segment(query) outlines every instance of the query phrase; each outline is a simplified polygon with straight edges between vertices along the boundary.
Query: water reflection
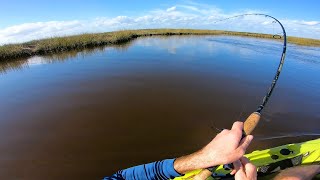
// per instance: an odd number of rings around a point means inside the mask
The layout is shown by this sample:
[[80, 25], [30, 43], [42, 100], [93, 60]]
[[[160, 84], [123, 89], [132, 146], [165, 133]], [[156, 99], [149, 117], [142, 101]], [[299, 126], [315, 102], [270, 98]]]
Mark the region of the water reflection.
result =
[[89, 56], [94, 54], [104, 52], [113, 49], [119, 52], [125, 52], [131, 46], [133, 42], [131, 41], [132, 42], [128, 42], [115, 45], [111, 45], [100, 47], [91, 48], [87, 48], [83, 50], [74, 50], [66, 52], [57, 53], [40, 56], [35, 56], [25, 59], [20, 59], [10, 60], [2, 62], [0, 62], [0, 74], [4, 74], [8, 72], [9, 71], [20, 71], [24, 69], [29, 68], [30, 66], [46, 64], [58, 63], [61, 62], [61, 63], [74, 59], [84, 59]]
[[[206, 48], [207, 52], [212, 53], [217, 53], [222, 49], [235, 53], [239, 53], [248, 59], [255, 56], [258, 53], [266, 55], [277, 52], [280, 54], [282, 46], [282, 42], [273, 40], [252, 38], [248, 37], [224, 36], [200, 36], [184, 35], [182, 36], [168, 36], [148, 37], [138, 38], [144, 40], [135, 40], [117, 45], [108, 46], [93, 48], [89, 48], [82, 50], [76, 50], [42, 56], [37, 56], [26, 59], [23, 59], [11, 61], [0, 62], [0, 73], [5, 73], [12, 70], [20, 71], [32, 65], [48, 64], [50, 63], [63, 62], [67, 60], [78, 58], [84, 59], [86, 57], [100, 52], [104, 52], [110, 49], [114, 49], [120, 52], [126, 52], [130, 46], [134, 44], [139, 46], [150, 47], [154, 47], [166, 50], [171, 54], [176, 54], [178, 49], [182, 49], [186, 46], [202, 46]], [[320, 64], [319, 54], [320, 48], [316, 47], [312, 47], [300, 46], [289, 44], [287, 52], [287, 58], [291, 58], [298, 62]], [[201, 38], [203, 41], [196, 40]]]
[[[212, 139], [216, 132], [212, 127], [229, 128], [235, 120], [244, 119], [257, 107], [269, 86], [279, 61], [280, 53], [277, 42], [253, 39], [216, 36], [155, 38], [140, 38], [125, 46], [91, 49], [81, 52], [72, 52], [41, 57], [34, 57], [26, 61], [17, 61], [2, 66], [4, 73], [0, 79], [0, 115], [0, 160], [0, 179], [9, 179], [13, 177], [20, 179], [45, 179], [49, 176], [55, 179], [99, 179], [116, 171], [130, 166], [160, 159], [180, 156], [198, 149]], [[273, 95], [263, 113], [261, 122], [254, 132], [256, 138], [248, 151], [256, 149], [269, 148], [277, 145], [303, 141], [319, 137], [320, 101], [320, 65], [302, 59], [320, 59], [320, 55], [315, 48], [290, 47], [287, 54], [294, 54], [298, 56], [288, 56], [282, 73]]]
[[177, 49], [180, 49], [184, 47], [185, 46], [191, 46], [199, 43], [200, 42], [189, 40], [192, 39], [202, 38], [205, 36], [198, 36], [188, 35], [190, 36], [184, 35], [180, 35], [182, 36], [160, 36], [155, 38], [153, 37], [145, 37], [144, 36], [143, 41], [136, 41], [135, 44], [136, 45], [147, 47], [158, 47], [156, 48], [167, 50], [168, 53], [172, 54], [176, 54]]
[[0, 74], [4, 74], [8, 72], [9, 71], [18, 71], [22, 70], [26, 68], [28, 68], [28, 64], [26, 60], [25, 59], [21, 60], [17, 60], [19, 59], [12, 61], [6, 61], [0, 62]]

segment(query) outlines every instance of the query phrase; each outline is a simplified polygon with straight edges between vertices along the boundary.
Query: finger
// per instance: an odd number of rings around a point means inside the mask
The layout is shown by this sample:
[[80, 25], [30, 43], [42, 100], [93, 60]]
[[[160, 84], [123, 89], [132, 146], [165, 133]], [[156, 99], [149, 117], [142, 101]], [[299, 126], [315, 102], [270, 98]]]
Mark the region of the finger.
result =
[[238, 171], [239, 171], [242, 166], [241, 162], [239, 161], [241, 160], [238, 160], [233, 163], [234, 168], [230, 174], [233, 175]]
[[229, 132], [231, 130], [225, 129], [224, 129], [219, 133], [221, 134], [225, 134]]
[[240, 160], [245, 169], [247, 174], [250, 175], [255, 175], [255, 177], [257, 173], [257, 169], [256, 166], [251, 163], [248, 158], [244, 157], [243, 156]]
[[251, 135], [247, 135], [246, 137], [242, 139], [238, 148], [237, 149], [244, 154], [246, 150], [250, 144], [253, 138], [253, 136]]
[[213, 140], [217, 137], [226, 135], [226, 133], [227, 135], [230, 130], [226, 129], [223, 129], [222, 131], [215, 136], [212, 140]]
[[256, 177], [257, 175], [257, 170], [256, 166], [251, 163], [247, 163], [245, 167], [246, 173], [251, 176]]
[[246, 157], [244, 156], [240, 158], [241, 164], [244, 166], [246, 166], [246, 164], [250, 163], [249, 159]]
[[238, 140], [239, 141], [240, 141], [242, 136], [243, 130], [243, 122], [238, 121], [234, 122], [234, 123], [231, 129], [231, 132], [232, 130], [235, 134], [236, 132], [236, 136]]
[[232, 175], [236, 174], [237, 171], [234, 169], [230, 172], [230, 175]]
[[243, 122], [237, 121], [233, 123], [231, 130], [236, 131], [240, 131], [242, 135], [243, 126]]

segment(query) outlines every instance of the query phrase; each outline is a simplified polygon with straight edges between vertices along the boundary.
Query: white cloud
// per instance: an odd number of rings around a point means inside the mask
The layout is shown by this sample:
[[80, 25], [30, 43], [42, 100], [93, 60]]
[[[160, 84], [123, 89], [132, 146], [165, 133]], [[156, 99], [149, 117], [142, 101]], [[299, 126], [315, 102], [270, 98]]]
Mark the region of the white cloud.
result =
[[215, 8], [217, 7], [206, 5], [208, 6], [201, 6], [198, 4], [196, 5], [178, 5], [177, 7], [181, 8], [182, 11], [192, 12], [193, 13], [197, 13], [201, 15], [210, 16], [217, 16], [221, 18], [224, 16], [224, 15], [221, 10], [222, 9]]
[[48, 21], [50, 22], [45, 22], [27, 23], [13, 26], [2, 29], [0, 29], [0, 44], [9, 43], [21, 42], [42, 38], [56, 36], [61, 36], [66, 35], [75, 34], [82, 30], [83, 26], [82, 22], [78, 21]]
[[312, 26], [319, 25], [320, 23], [319, 21], [302, 21], [301, 24], [306, 25]]
[[165, 11], [169, 12], [174, 11], [176, 10], [176, 6], [174, 6], [169, 8]]
[[[21, 24], [0, 29], [0, 44], [22, 42], [49, 37], [70, 35], [82, 33], [114, 31], [112, 30], [127, 29], [156, 28], [185, 28], [208, 29], [220, 29], [240, 31], [250, 31], [266, 33], [278, 33], [282, 30], [274, 23], [272, 19], [268, 19], [262, 16], [247, 16], [216, 23], [217, 20], [245, 13], [268, 13], [257, 10], [244, 10], [240, 12], [236, 12], [226, 13], [222, 10], [211, 5], [195, 3], [196, 2], [188, 2], [184, 4], [178, 4], [174, 6], [163, 9], [152, 10], [142, 16], [134, 17], [123, 16], [111, 17], [99, 17], [94, 19], [88, 20], [60, 21], [38, 22]], [[280, 19], [287, 31], [287, 35], [316, 38], [320, 39], [320, 21], [313, 21]]]

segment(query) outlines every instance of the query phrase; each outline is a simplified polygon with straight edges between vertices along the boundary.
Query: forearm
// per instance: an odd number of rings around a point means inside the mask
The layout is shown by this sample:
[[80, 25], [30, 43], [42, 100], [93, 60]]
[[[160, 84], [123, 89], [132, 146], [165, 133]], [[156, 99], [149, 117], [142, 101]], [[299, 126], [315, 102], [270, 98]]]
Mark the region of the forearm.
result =
[[180, 157], [175, 160], [174, 164], [174, 168], [178, 173], [185, 174], [187, 172], [194, 170], [198, 168], [198, 164], [199, 164], [195, 154], [196, 153]]
[[203, 164], [207, 160], [202, 158], [202, 154], [201, 150], [192, 154], [180, 157], [176, 159], [168, 159], [147, 164], [137, 166], [133, 167], [123, 170], [119, 171], [111, 177], [106, 177], [105, 180], [110, 179], [166, 179], [172, 179], [193, 170], [204, 168]]
[[165, 159], [167, 160], [157, 161], [152, 163], [146, 164], [141, 165], [133, 167], [120, 171], [112, 176], [113, 177], [107, 177], [104, 179], [111, 179], [115, 178], [122, 179], [172, 179], [181, 175], [174, 169], [174, 163], [175, 159]]
[[183, 174], [184, 174], [193, 170], [208, 168], [207, 164], [213, 164], [215, 163], [211, 161], [207, 161], [209, 160], [203, 157], [206, 157], [201, 150], [192, 154], [180, 157], [175, 160], [174, 164], [174, 168], [178, 173]]

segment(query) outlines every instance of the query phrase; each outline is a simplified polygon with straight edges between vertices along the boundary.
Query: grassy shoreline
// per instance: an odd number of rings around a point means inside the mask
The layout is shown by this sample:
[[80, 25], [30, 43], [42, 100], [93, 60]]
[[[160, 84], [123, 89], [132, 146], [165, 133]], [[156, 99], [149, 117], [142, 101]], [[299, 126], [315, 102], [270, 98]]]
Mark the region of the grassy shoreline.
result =
[[[91, 47], [96, 47], [108, 45], [113, 45], [121, 43], [127, 42], [136, 38], [146, 36], [154, 36], [189, 35], [224, 35], [241, 36], [261, 38], [268, 39], [276, 39], [270, 34], [263, 34], [243, 32], [226, 31], [214, 30], [205, 30], [183, 29], [145, 29], [141, 30], [127, 30], [111, 32], [90, 34], [84, 34], [71, 36], [61, 37], [57, 37], [32, 41], [24, 43], [16, 44], [12, 44], [0, 46], [0, 61], [5, 61], [37, 55], [43, 55], [62, 52], [73, 50], [79, 50]], [[295, 37], [287, 37], [288, 43], [306, 46], [311, 46], [320, 47], [320, 40], [314, 39], [303, 38]]]

